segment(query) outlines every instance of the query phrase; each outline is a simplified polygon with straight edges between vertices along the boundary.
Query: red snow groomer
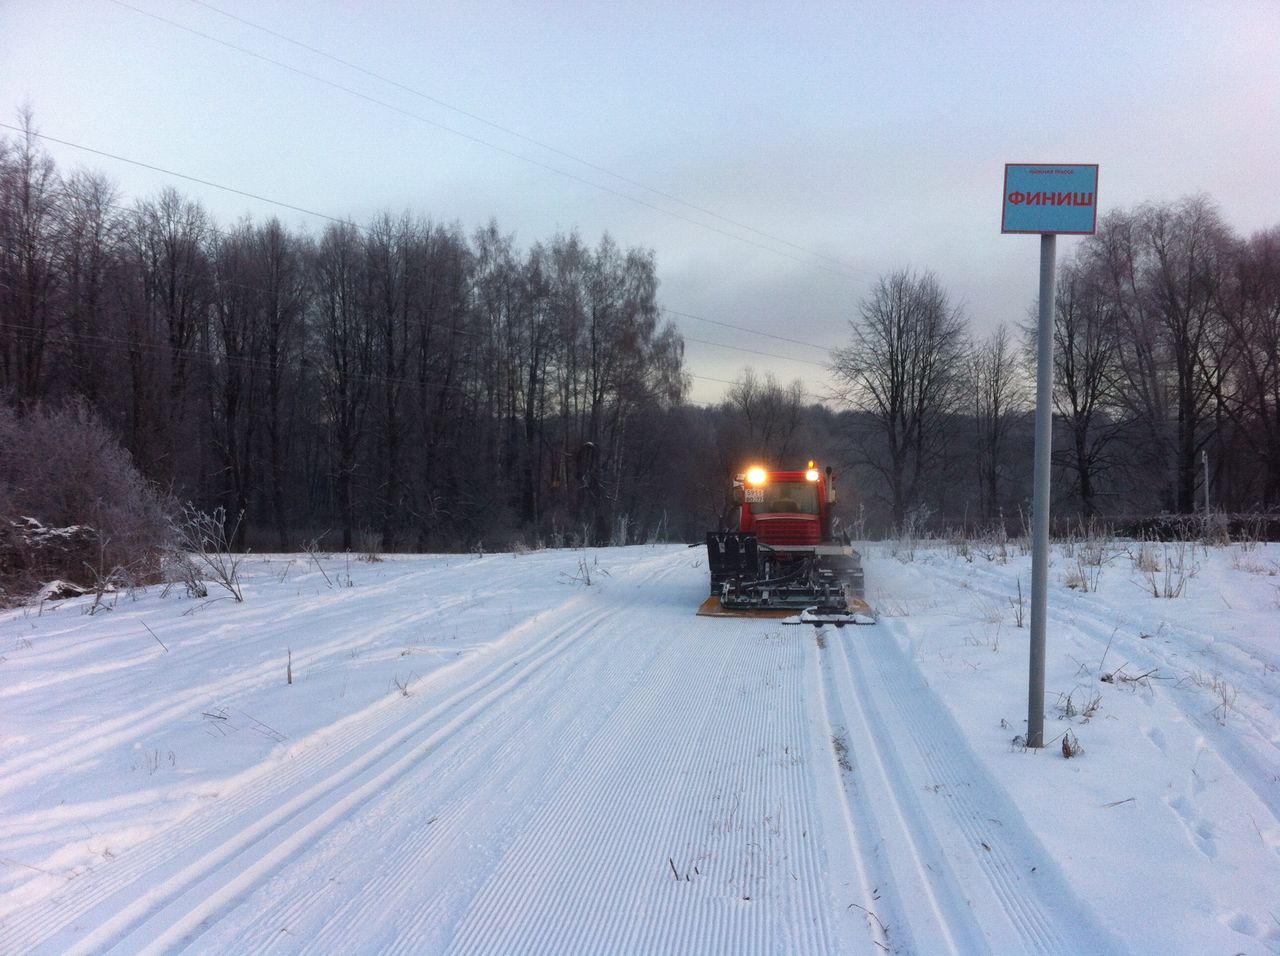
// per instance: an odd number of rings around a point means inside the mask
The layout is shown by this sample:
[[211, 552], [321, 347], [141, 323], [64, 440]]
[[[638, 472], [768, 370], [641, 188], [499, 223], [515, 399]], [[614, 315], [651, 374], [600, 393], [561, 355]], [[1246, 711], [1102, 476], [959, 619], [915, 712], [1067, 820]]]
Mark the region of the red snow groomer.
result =
[[706, 538], [711, 580], [710, 596], [697, 611], [704, 616], [784, 617], [783, 623], [843, 624], [874, 622], [874, 617], [864, 599], [864, 575], [859, 554], [851, 546], [834, 540], [831, 509], [835, 501], [832, 471], [820, 472], [811, 460], [804, 471], [770, 471], [754, 466], [735, 478], [732, 492], [740, 514], [737, 531], [710, 531]]

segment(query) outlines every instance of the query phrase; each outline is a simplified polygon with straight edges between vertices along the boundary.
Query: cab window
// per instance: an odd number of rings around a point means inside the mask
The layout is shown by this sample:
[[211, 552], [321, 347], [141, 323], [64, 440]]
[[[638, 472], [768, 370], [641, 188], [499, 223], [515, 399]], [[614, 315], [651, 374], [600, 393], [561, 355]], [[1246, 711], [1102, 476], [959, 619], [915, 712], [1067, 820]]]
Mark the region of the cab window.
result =
[[[746, 497], [750, 512], [755, 515], [778, 513], [817, 515], [819, 511], [818, 505], [817, 482], [799, 481], [797, 482], [771, 482], [759, 488], [746, 487]], [[753, 501], [753, 496], [763, 499]]]

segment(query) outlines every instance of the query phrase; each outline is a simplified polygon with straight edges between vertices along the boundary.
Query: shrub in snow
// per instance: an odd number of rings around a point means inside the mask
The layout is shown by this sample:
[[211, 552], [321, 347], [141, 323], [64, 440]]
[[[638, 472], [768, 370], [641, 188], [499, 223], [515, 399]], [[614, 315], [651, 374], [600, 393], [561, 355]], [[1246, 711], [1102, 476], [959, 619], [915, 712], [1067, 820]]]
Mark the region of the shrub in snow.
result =
[[80, 584], [96, 585], [112, 574], [135, 581], [153, 578], [159, 566], [160, 553], [169, 541], [170, 520], [164, 498], [142, 476], [127, 453], [86, 404], [73, 402], [54, 410], [37, 407], [20, 418], [8, 408], [0, 408], [0, 567], [0, 586], [13, 596], [36, 589], [41, 581], [56, 577]]
[[201, 579], [211, 580], [228, 591], [237, 602], [244, 601], [238, 575], [239, 565], [245, 555], [233, 551], [230, 543], [235, 537], [242, 515], [236, 517], [235, 522], [229, 522], [225, 510], [220, 507], [209, 513], [203, 512], [188, 503], [173, 528], [181, 552], [172, 556], [167, 568], [172, 575], [169, 579], [183, 582], [191, 596], [204, 597], [207, 593]]

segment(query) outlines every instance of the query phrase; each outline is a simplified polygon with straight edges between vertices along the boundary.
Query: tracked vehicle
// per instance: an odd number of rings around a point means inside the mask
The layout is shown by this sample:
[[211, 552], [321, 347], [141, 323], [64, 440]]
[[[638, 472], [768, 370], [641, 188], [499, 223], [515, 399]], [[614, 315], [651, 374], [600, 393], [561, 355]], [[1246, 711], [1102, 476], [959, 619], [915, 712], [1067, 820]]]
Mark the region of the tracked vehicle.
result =
[[749, 616], [782, 618], [784, 623], [873, 623], [874, 617], [864, 599], [864, 576], [859, 554], [848, 544], [835, 539], [831, 509], [836, 499], [831, 468], [819, 471], [811, 460], [806, 469], [797, 471], [769, 471], [755, 466], [734, 478], [733, 493], [739, 515], [737, 531], [708, 531], [706, 538], [710, 575], [710, 595], [697, 612], [705, 616]]

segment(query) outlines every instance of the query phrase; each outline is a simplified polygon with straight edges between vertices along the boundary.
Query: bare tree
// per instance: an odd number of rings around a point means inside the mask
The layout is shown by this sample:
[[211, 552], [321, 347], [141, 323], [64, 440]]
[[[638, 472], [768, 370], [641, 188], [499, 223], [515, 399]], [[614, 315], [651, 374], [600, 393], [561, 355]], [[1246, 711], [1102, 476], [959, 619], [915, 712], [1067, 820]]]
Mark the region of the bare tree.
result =
[[[1079, 497], [1082, 514], [1087, 517], [1098, 514], [1099, 479], [1115, 464], [1114, 450], [1124, 427], [1116, 392], [1121, 335], [1121, 328], [1114, 304], [1104, 294], [1097, 263], [1090, 258], [1090, 247], [1085, 245], [1078, 260], [1065, 264], [1059, 277], [1055, 298], [1054, 325], [1054, 408], [1060, 424], [1067, 433], [1069, 444], [1065, 457]], [[1034, 347], [1035, 326], [1028, 327], [1028, 346]]]
[[1118, 356], [1126, 387], [1117, 392], [1128, 407], [1127, 414], [1140, 429], [1138, 453], [1149, 461], [1152, 480], [1160, 490], [1159, 505], [1184, 513], [1194, 510], [1198, 472], [1196, 455], [1214, 433], [1215, 377], [1221, 370], [1206, 359], [1215, 339], [1220, 291], [1227, 273], [1225, 265], [1231, 239], [1216, 209], [1203, 197], [1194, 197], [1175, 204], [1148, 204], [1134, 213], [1118, 211], [1105, 217], [1091, 243], [1102, 266], [1105, 297], [1124, 328]]
[[136, 205], [126, 235], [126, 283], [124, 307], [127, 325], [130, 396], [130, 450], [152, 477], [178, 478], [193, 491], [203, 470], [198, 460], [205, 442], [191, 440], [196, 401], [192, 388], [194, 375], [200, 373], [208, 348], [210, 220], [202, 207], [167, 187], [154, 199]]
[[452, 530], [446, 526], [441, 504], [441, 475], [457, 458], [456, 443], [464, 432], [461, 417], [465, 404], [463, 388], [465, 344], [473, 337], [467, 326], [473, 257], [459, 229], [436, 226], [425, 229], [423, 244], [413, 259], [414, 283], [423, 291], [411, 313], [412, 413], [409, 417], [415, 440], [410, 445], [411, 464], [407, 471], [409, 510], [413, 517], [418, 549], [439, 545]]
[[378, 372], [377, 386], [380, 457], [378, 471], [381, 549], [392, 551], [402, 506], [403, 394], [407, 385], [406, 375], [410, 353], [410, 313], [417, 290], [411, 279], [410, 259], [416, 239], [413, 223], [407, 214], [395, 219], [385, 213], [377, 218], [365, 237], [364, 250], [371, 291], [370, 309], [374, 332], [375, 361]]
[[58, 254], [58, 201], [61, 187], [52, 158], [37, 146], [32, 110], [24, 106], [17, 114], [24, 133], [15, 145], [0, 144], [0, 391], [11, 390], [20, 405], [30, 405], [44, 395], [47, 372], [47, 350], [56, 316], [54, 300], [61, 274], [56, 261]]
[[534, 247], [523, 270], [523, 286], [527, 299], [528, 353], [520, 375], [523, 451], [520, 469], [520, 515], [523, 523], [535, 526], [541, 521], [544, 496], [542, 482], [549, 456], [546, 428], [551, 392], [549, 385], [550, 366], [555, 352], [554, 329], [554, 312], [552, 303], [549, 254], [544, 246], [540, 244]]
[[863, 462], [884, 481], [894, 523], [901, 526], [909, 508], [919, 504], [923, 484], [944, 457], [947, 435], [946, 423], [962, 402], [964, 371], [967, 360], [966, 322], [960, 308], [953, 305], [934, 274], [901, 270], [880, 278], [860, 307], [860, 318], [851, 322], [851, 344], [833, 352], [832, 370], [837, 382], [836, 398], [869, 415], [873, 428], [855, 438]]
[[1212, 412], [1219, 368], [1205, 360], [1219, 319], [1216, 305], [1225, 277], [1229, 235], [1216, 208], [1203, 196], [1183, 200], [1172, 208], [1154, 207], [1147, 214], [1147, 232], [1151, 255], [1146, 280], [1166, 340], [1175, 390], [1176, 431], [1175, 472], [1177, 510], [1182, 513], [1194, 512], [1198, 474], [1198, 454], [1213, 432]]
[[[1233, 259], [1233, 276], [1221, 291], [1219, 311], [1224, 326], [1216, 364], [1227, 373], [1214, 378], [1220, 406], [1250, 455], [1263, 465], [1259, 481], [1241, 482], [1246, 487], [1256, 487], [1256, 503], [1268, 509], [1280, 502], [1280, 227], [1275, 227], [1237, 245]], [[1241, 470], [1257, 476], [1257, 469], [1250, 467]]]
[[1158, 320], [1142, 281], [1145, 258], [1144, 231], [1140, 215], [1124, 210], [1117, 210], [1103, 217], [1094, 236], [1086, 240], [1091, 271], [1097, 274], [1101, 299], [1119, 326], [1116, 399], [1129, 426], [1124, 432], [1128, 452], [1126, 469], [1146, 492], [1144, 506], [1172, 510], [1175, 504], [1170, 472], [1174, 442], [1171, 427], [1173, 397], [1167, 373], [1167, 355]]
[[262, 419], [258, 410], [261, 398], [262, 309], [260, 304], [262, 275], [252, 226], [246, 222], [220, 237], [214, 245], [211, 267], [211, 293], [214, 357], [211, 372], [215, 388], [211, 389], [213, 435], [222, 482], [220, 514], [225, 524], [222, 534], [232, 547], [243, 548], [246, 526], [244, 519], [254, 481], [253, 462], [256, 432]]
[[297, 406], [302, 373], [303, 316], [307, 305], [309, 292], [304, 262], [308, 246], [286, 232], [276, 218], [256, 231], [254, 239], [255, 255], [260, 268], [261, 352], [260, 357], [265, 392], [263, 401], [269, 501], [278, 547], [283, 551], [287, 548], [285, 466], [293, 430], [290, 426], [291, 413]]
[[114, 331], [112, 284], [118, 280], [117, 251], [122, 226], [120, 214], [116, 211], [117, 191], [111, 182], [99, 174], [80, 172], [69, 176], [64, 183], [62, 208], [63, 234], [60, 262], [65, 284], [64, 309], [68, 353], [66, 375], [68, 383], [92, 404], [111, 402], [104, 393], [109, 387], [110, 370], [109, 351], [103, 347]]
[[366, 307], [366, 279], [362, 267], [360, 235], [353, 224], [328, 226], [315, 253], [316, 317], [321, 353], [318, 357], [333, 456], [333, 472], [344, 551], [353, 548], [356, 520], [355, 479], [360, 460], [361, 437], [372, 384], [374, 335]]
[[726, 394], [725, 404], [742, 428], [733, 449], [734, 461], [729, 463], [731, 469], [741, 467], [743, 457], [754, 457], [774, 467], [783, 467], [796, 452], [795, 441], [803, 416], [806, 395], [802, 381], [797, 380], [783, 387], [772, 373], [766, 373], [762, 381], [750, 368], [744, 370]]
[[[525, 429], [521, 421], [521, 406], [524, 400], [526, 375], [533, 347], [530, 303], [525, 284], [526, 275], [520, 263], [513, 235], [503, 234], [492, 220], [487, 227], [478, 231], [474, 236], [473, 315], [478, 338], [483, 416], [485, 424], [480, 433], [486, 441], [486, 455], [502, 473], [517, 478], [526, 472], [529, 455], [523, 440]], [[515, 502], [501, 489], [481, 506], [487, 512], [508, 522]], [[470, 497], [478, 497], [481, 489], [472, 487]], [[487, 494], [494, 490], [493, 485], [482, 488]]]
[[980, 510], [988, 520], [994, 520], [1001, 511], [1000, 481], [1002, 474], [1003, 455], [1009, 434], [1018, 414], [1026, 408], [1026, 393], [1015, 349], [1006, 326], [1002, 323], [988, 338], [974, 349], [971, 358], [975, 436], [975, 463], [977, 471]]

